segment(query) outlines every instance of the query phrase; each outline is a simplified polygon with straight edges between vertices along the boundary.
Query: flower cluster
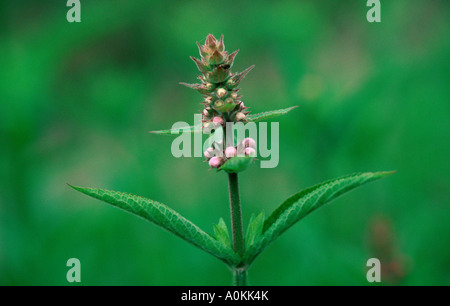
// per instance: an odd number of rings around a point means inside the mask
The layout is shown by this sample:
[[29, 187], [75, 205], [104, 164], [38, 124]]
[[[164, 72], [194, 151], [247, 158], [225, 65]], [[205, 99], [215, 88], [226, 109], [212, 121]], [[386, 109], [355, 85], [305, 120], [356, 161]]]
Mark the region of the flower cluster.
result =
[[239, 157], [256, 157], [256, 143], [254, 139], [250, 138], [246, 138], [236, 146], [228, 146], [224, 151], [222, 147], [222, 142], [218, 143], [216, 142], [209, 148], [204, 152], [204, 156], [207, 160], [211, 168], [219, 168], [225, 162], [231, 158], [238, 156]]
[[[230, 54], [225, 50], [225, 46], [223, 40], [223, 36], [218, 40], [210, 33], [206, 39], [205, 44], [201, 45], [197, 42], [201, 58], [190, 57], [196, 64], [201, 73], [198, 77], [200, 84], [192, 84], [180, 83], [201, 93], [204, 99], [202, 103], [204, 107], [202, 111], [202, 119], [203, 129], [210, 130], [223, 126], [228, 122], [247, 122], [246, 118], [249, 112], [241, 100], [242, 96], [238, 94], [239, 89], [238, 86], [241, 81], [254, 66], [250, 67], [244, 71], [239, 73], [232, 73], [231, 68], [238, 50]], [[213, 156], [204, 154], [208, 159], [211, 166], [217, 169], [228, 158], [236, 156], [237, 152], [233, 152], [232, 147], [229, 147], [224, 150], [220, 150], [222, 154]], [[219, 149], [211, 148], [210, 153]]]

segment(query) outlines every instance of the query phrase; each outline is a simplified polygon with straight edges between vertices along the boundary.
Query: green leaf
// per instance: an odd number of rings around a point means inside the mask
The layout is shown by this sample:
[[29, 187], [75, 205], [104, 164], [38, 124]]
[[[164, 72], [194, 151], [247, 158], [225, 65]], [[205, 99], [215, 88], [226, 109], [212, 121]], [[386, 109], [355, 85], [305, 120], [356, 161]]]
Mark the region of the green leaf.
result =
[[74, 189], [82, 193], [110, 204], [147, 220], [165, 229], [190, 243], [215, 256], [230, 265], [236, 265], [239, 261], [239, 256], [229, 247], [225, 246], [210, 235], [172, 209], [161, 203], [138, 196], [133, 195], [120, 192], [98, 189], [77, 187], [69, 185]]
[[246, 245], [246, 249], [249, 249], [256, 239], [259, 238], [263, 231], [264, 221], [265, 215], [263, 210], [255, 219], [253, 213], [250, 219], [246, 235], [245, 243]]
[[154, 131], [150, 131], [150, 133], [164, 135], [176, 135], [184, 132], [191, 133], [202, 133], [202, 129], [201, 126], [187, 126], [187, 127], [176, 129], [170, 129]]
[[284, 109], [277, 110], [271, 111], [267, 111], [262, 113], [254, 114], [249, 114], [247, 117], [247, 121], [250, 122], [256, 122], [269, 120], [279, 116], [287, 114], [289, 112], [294, 109], [298, 107], [299, 106], [295, 106]]
[[248, 265], [272, 242], [288, 229], [303, 218], [318, 208], [331, 201], [343, 194], [355, 188], [364, 184], [387, 176], [396, 172], [376, 172], [374, 173], [360, 173], [349, 175], [339, 178], [330, 180], [303, 190], [289, 198], [276, 209], [264, 222], [263, 234], [253, 244], [247, 251], [244, 260]]
[[[248, 122], [256, 122], [268, 120], [286, 114], [299, 106], [294, 106], [284, 109], [277, 110], [271, 111], [267, 111], [262, 113], [254, 114], [250, 114], [246, 117]], [[202, 133], [202, 126], [187, 126], [187, 127], [176, 129], [169, 129], [153, 131], [150, 131], [150, 133], [164, 135], [175, 135], [179, 134], [183, 132], [194, 133]], [[224, 110], [228, 110], [227, 108]]]
[[253, 157], [241, 157], [237, 156], [230, 159], [223, 164], [218, 170], [223, 170], [227, 172], [228, 173], [238, 173], [243, 171], [247, 169], [252, 162], [253, 161]]
[[223, 244], [231, 249], [232, 247], [229, 234], [228, 231], [228, 229], [223, 219], [221, 217], [218, 224], [218, 225], [213, 224], [214, 233], [217, 240]]

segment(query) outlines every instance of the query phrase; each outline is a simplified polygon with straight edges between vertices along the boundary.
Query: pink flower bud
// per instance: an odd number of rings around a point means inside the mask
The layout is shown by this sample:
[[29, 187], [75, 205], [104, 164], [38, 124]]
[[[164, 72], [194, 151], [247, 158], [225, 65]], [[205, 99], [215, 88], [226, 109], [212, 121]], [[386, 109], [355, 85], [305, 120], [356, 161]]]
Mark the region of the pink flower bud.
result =
[[228, 159], [229, 158], [236, 156], [237, 153], [236, 148], [229, 146], [231, 147], [227, 147], [225, 151], [225, 155]]
[[236, 120], [237, 121], [241, 121], [245, 120], [246, 117], [244, 113], [240, 112], [238, 112], [238, 114], [237, 112], [235, 116]]
[[222, 125], [224, 121], [222, 121], [224, 120], [220, 117], [217, 116], [213, 118], [213, 122], [218, 124]]
[[209, 164], [212, 168], [216, 168], [220, 167], [221, 163], [222, 163], [222, 159], [219, 157], [215, 157], [217, 156], [213, 157], [209, 160]]
[[214, 154], [214, 149], [212, 148], [208, 148], [204, 153], [205, 158], [210, 159], [208, 158], [212, 158], [214, 156], [213, 152]]
[[247, 148], [248, 147], [255, 149], [256, 147], [256, 143], [254, 139], [250, 138], [245, 138], [243, 142], [245, 147]]
[[249, 147], [245, 149], [245, 154], [246, 156], [255, 157], [256, 155], [256, 151], [252, 148]]

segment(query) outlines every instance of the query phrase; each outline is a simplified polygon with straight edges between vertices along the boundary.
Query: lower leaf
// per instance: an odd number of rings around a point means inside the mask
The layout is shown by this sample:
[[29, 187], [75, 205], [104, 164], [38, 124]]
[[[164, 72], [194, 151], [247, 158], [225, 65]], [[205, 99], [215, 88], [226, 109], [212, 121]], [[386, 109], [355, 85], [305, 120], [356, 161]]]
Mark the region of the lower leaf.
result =
[[205, 232], [193, 223], [172, 209], [165, 205], [155, 201], [138, 196], [133, 195], [120, 192], [98, 189], [77, 187], [69, 185], [72, 188], [80, 192], [110, 204], [147, 220], [165, 229], [192, 244], [220, 259], [231, 266], [237, 264], [240, 260], [238, 255], [229, 247], [214, 238], [209, 234]]
[[272, 242], [288, 229], [303, 218], [318, 208], [330, 202], [339, 196], [364, 184], [384, 177], [394, 173], [390, 172], [360, 173], [349, 175], [339, 178], [330, 180], [303, 190], [289, 198], [274, 211], [264, 222], [263, 234], [249, 247], [244, 257], [244, 261], [249, 264]]

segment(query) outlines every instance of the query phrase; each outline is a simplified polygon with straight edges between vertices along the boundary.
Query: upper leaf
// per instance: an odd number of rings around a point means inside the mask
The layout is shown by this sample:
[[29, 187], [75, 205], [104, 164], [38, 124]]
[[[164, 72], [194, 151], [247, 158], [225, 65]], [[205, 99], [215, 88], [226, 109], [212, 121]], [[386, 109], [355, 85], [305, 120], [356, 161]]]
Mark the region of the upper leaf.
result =
[[377, 172], [375, 173], [358, 173], [327, 181], [303, 190], [289, 198], [283, 203], [265, 220], [264, 224], [263, 233], [258, 240], [254, 242], [252, 246], [247, 250], [244, 260], [248, 265], [273, 241], [289, 228], [311, 212], [341, 195], [355, 188], [364, 184], [382, 178], [395, 172]]
[[151, 131], [149, 132], [155, 134], [168, 135], [174, 135], [179, 134], [184, 132], [191, 133], [202, 133], [202, 127], [200, 126], [187, 126], [187, 127], [176, 129], [169, 129], [163, 130]]
[[70, 186], [74, 189], [92, 197], [100, 200], [122, 209], [145, 219], [155, 224], [160, 226], [181, 238], [222, 260], [229, 265], [233, 265], [239, 263], [239, 256], [235, 254], [233, 250], [220, 242], [178, 213], [165, 205], [155, 201], [138, 196], [133, 195], [120, 192], [89, 188]]
[[[299, 106], [294, 106], [284, 109], [277, 110], [271, 111], [267, 111], [262, 113], [254, 114], [250, 114], [246, 117], [248, 122], [256, 122], [268, 120], [272, 119], [279, 116], [284, 115]], [[168, 135], [175, 135], [183, 132], [194, 133], [202, 133], [202, 126], [188, 126], [183, 128], [175, 129], [169, 129], [153, 131], [149, 132], [155, 134]]]
[[250, 122], [256, 122], [268, 120], [272, 119], [279, 116], [287, 114], [289, 112], [294, 109], [298, 107], [299, 106], [295, 106], [284, 109], [277, 110], [262, 112], [264, 113], [253, 114], [249, 114], [247, 117], [247, 121]]

